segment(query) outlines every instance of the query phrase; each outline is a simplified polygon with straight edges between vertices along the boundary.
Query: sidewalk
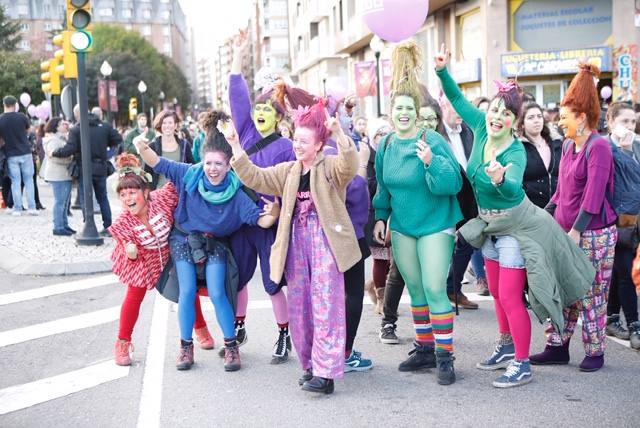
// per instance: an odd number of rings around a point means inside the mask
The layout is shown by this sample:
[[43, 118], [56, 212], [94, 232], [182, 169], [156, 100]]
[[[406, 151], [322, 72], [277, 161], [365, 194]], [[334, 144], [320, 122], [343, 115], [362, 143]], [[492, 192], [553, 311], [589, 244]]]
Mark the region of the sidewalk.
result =
[[[19, 217], [11, 216], [9, 210], [0, 210], [0, 269], [16, 274], [49, 276], [56, 275], [85, 274], [111, 271], [111, 262], [110, 258], [114, 243], [112, 238], [104, 238], [104, 244], [100, 246], [79, 246], [73, 237], [59, 236], [52, 235], [53, 226], [52, 211], [54, 203], [52, 187], [39, 178], [38, 185], [41, 202], [46, 209], [38, 212], [40, 216], [30, 216], [25, 213]], [[120, 204], [111, 185], [114, 175], [107, 183], [113, 220], [120, 214]], [[72, 210], [73, 216], [69, 218], [70, 226], [79, 232], [83, 229], [82, 215], [80, 210]], [[98, 231], [102, 230], [102, 219], [98, 213], [94, 218]], [[75, 199], [75, 189], [71, 195]]]

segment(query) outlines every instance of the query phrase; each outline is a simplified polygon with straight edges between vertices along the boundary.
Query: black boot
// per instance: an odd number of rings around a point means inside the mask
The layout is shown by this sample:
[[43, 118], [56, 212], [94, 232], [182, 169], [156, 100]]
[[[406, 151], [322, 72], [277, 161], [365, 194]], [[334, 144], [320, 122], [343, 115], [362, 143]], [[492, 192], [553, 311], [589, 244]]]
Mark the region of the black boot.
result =
[[414, 349], [409, 352], [409, 358], [404, 361], [398, 366], [398, 370], [402, 372], [407, 372], [420, 370], [430, 368], [436, 368], [436, 359], [433, 345], [420, 345], [414, 342]]
[[311, 380], [313, 377], [312, 369], [306, 369], [303, 373], [301, 377], [299, 378], [298, 383], [301, 386], [306, 382]]
[[303, 382], [302, 389], [306, 391], [318, 393], [331, 394], [334, 392], [334, 383], [333, 379], [329, 379], [317, 376], [313, 376], [310, 380]]
[[443, 385], [449, 385], [455, 382], [456, 379], [455, 374], [453, 362], [455, 358], [454, 358], [452, 353], [447, 351], [439, 351], [435, 353], [437, 364], [437, 380], [438, 384]]
[[271, 364], [280, 364], [285, 362], [288, 360], [289, 352], [291, 348], [291, 344], [289, 332], [288, 327], [280, 328], [279, 336], [274, 346], [272, 355]]

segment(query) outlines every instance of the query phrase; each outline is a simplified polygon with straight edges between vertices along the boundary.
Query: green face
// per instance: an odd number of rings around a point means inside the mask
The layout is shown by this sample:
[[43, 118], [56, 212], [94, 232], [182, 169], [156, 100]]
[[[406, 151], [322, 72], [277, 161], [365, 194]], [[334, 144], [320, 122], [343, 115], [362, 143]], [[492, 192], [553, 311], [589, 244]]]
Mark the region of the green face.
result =
[[419, 109], [419, 115], [420, 117], [418, 121], [418, 125], [432, 130], [436, 130], [438, 123], [438, 119], [436, 113], [433, 108], [428, 106], [424, 106]]
[[253, 117], [254, 123], [258, 131], [264, 136], [268, 135], [274, 132], [276, 127], [277, 119], [278, 114], [276, 109], [272, 106], [271, 101], [267, 101], [266, 103], [256, 104], [255, 108], [254, 106]]
[[395, 98], [392, 109], [392, 120], [396, 130], [400, 134], [410, 133], [416, 126], [417, 112], [413, 98], [408, 96], [400, 95]]
[[515, 117], [513, 113], [505, 107], [504, 100], [497, 98], [492, 101], [486, 114], [486, 126], [489, 136], [498, 140], [510, 136], [515, 122]]

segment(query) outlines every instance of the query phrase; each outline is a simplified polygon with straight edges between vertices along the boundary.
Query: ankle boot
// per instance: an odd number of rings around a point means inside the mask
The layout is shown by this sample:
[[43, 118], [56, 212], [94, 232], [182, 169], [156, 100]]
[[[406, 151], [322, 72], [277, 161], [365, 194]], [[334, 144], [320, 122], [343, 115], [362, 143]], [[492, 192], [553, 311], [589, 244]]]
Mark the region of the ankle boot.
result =
[[640, 321], [636, 321], [632, 323], [627, 324], [629, 325], [628, 326], [630, 334], [630, 344], [631, 348], [636, 350], [640, 350]]
[[409, 358], [399, 364], [398, 370], [402, 372], [418, 371], [419, 370], [436, 367], [436, 358], [433, 345], [420, 345], [414, 342], [414, 349], [409, 352]]
[[331, 394], [334, 392], [334, 380], [317, 376], [313, 376], [310, 380], [303, 382], [302, 389], [306, 391], [318, 393]]
[[311, 380], [313, 377], [313, 373], [311, 368], [305, 370], [300, 378], [299, 377], [298, 384], [301, 386], [306, 382]]
[[598, 370], [603, 367], [604, 363], [604, 355], [600, 355], [598, 356], [586, 356], [580, 364], [579, 366], [579, 370], [585, 372], [593, 372]]
[[455, 373], [453, 362], [455, 358], [454, 358], [452, 353], [447, 351], [439, 351], [435, 353], [437, 365], [437, 380], [438, 384], [443, 385], [449, 385], [455, 382], [456, 378]]
[[541, 353], [529, 356], [530, 362], [534, 365], [563, 365], [568, 364], [570, 360], [569, 347], [569, 341], [561, 346], [554, 346], [546, 345], [544, 351]]
[[607, 315], [607, 321], [606, 328], [605, 332], [607, 336], [613, 336], [623, 340], [630, 340], [630, 332], [622, 326], [619, 315]]

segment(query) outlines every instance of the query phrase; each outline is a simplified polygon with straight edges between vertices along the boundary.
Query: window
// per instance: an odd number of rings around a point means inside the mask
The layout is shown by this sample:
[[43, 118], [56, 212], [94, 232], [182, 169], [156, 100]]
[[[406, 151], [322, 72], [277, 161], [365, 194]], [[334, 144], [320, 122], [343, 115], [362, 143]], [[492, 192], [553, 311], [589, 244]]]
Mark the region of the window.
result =
[[171, 32], [171, 28], [169, 26], [165, 26], [164, 28], [163, 26], [163, 35], [166, 36], [170, 36]]
[[133, 14], [133, 10], [127, 8], [122, 10], [122, 14], [123, 18], [131, 18]]
[[142, 12], [142, 17], [145, 19], [151, 19], [151, 10], [149, 9], [144, 9]]
[[149, 26], [143, 26], [142, 28], [142, 32], [143, 36], [151, 36], [151, 27]]
[[302, 51], [303, 44], [303, 40], [302, 36], [298, 36], [297, 42], [297, 46], [296, 50], [299, 52]]
[[44, 4], [43, 7], [43, 14], [45, 18], [50, 18], [51, 12], [51, 5], [49, 4]]
[[165, 20], [169, 20], [171, 15], [171, 12], [168, 10], [166, 10], [162, 12], [162, 18]]
[[22, 4], [17, 6], [17, 11], [18, 15], [23, 16], [29, 15], [29, 9], [28, 5], [24, 4]]
[[103, 8], [99, 10], [99, 15], [105, 17], [112, 17], [113, 15], [113, 8]]
[[22, 23], [20, 26], [20, 31], [24, 33], [28, 32], [30, 28], [29, 24], [25, 23]]
[[51, 22], [46, 22], [44, 25], [44, 30], [47, 31], [51, 31], [53, 28], [53, 26]]
[[342, 0], [340, 0], [338, 3], [339, 24], [339, 31], [343, 31], [344, 27], [343, 22], [343, 13]]
[[45, 46], [45, 50], [49, 52], [53, 51], [53, 46], [51, 42], [47, 42]]
[[23, 50], [28, 51], [31, 49], [30, 46], [30, 42], [26, 40], [21, 40], [19, 44], [19, 49]]
[[171, 44], [169, 43], [164, 43], [163, 46], [163, 53], [168, 56], [170, 56], [172, 55], [172, 51]]
[[318, 36], [318, 28], [319, 26], [317, 22], [314, 22], [310, 23], [310, 38], [312, 39]]

